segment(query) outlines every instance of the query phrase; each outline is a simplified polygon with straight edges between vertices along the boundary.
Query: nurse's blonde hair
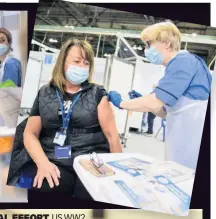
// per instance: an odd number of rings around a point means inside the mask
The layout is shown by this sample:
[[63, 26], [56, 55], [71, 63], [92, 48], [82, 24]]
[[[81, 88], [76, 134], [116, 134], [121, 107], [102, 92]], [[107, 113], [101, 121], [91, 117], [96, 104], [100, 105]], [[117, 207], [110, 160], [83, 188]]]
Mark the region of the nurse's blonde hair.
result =
[[176, 26], [175, 24], [174, 24], [170, 21], [165, 21], [167, 22], [162, 22], [154, 24], [150, 26], [149, 26], [142, 31], [140, 38], [145, 42], [149, 40], [153, 41], [154, 42], [159, 41], [157, 42], [169, 43], [170, 45], [170, 49], [173, 51], [179, 51], [181, 47], [181, 38], [182, 36], [179, 30]]

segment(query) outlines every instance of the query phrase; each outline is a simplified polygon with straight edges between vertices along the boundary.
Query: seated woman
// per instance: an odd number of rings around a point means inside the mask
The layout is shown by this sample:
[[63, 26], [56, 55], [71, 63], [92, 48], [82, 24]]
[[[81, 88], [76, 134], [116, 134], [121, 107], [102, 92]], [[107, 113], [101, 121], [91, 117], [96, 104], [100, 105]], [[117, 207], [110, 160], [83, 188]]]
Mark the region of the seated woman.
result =
[[[86, 199], [90, 197], [73, 169], [73, 161], [76, 156], [93, 152], [100, 153], [117, 153], [122, 152], [120, 141], [113, 113], [110, 105], [107, 99], [107, 94], [104, 88], [91, 82], [91, 78], [94, 70], [94, 54], [91, 45], [86, 41], [73, 40], [69, 39], [62, 47], [53, 71], [51, 82], [40, 89], [36, 98], [26, 125], [23, 137], [25, 148], [31, 158], [30, 160], [24, 152], [20, 153], [19, 159], [12, 155], [11, 166], [11, 176], [9, 172], [8, 184], [14, 184], [16, 180], [12, 179], [17, 175], [13, 169], [13, 165], [20, 165], [18, 161], [22, 162], [21, 173], [26, 173], [27, 178], [30, 178], [30, 190], [51, 192], [56, 191], [73, 195], [75, 197]], [[22, 182], [21, 177], [19, 177], [17, 186], [22, 186]], [[61, 154], [62, 148], [66, 153]], [[19, 156], [17, 151], [16, 156]], [[27, 160], [24, 163], [23, 159]]]

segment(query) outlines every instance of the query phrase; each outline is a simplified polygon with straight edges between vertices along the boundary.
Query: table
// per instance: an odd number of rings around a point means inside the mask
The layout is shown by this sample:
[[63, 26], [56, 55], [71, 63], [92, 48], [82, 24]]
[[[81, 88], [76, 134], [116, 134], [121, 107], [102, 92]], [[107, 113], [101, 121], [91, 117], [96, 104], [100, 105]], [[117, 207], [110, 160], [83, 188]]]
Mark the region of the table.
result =
[[16, 128], [10, 128], [6, 126], [0, 126], [0, 137], [4, 137], [15, 136]]
[[[73, 166], [78, 176], [89, 193], [95, 201], [110, 203], [124, 206], [133, 207], [132, 204], [115, 184], [113, 181], [116, 180], [123, 180], [127, 182], [136, 180], [128, 174], [111, 166], [110, 167], [115, 170], [115, 175], [107, 177], [97, 177], [92, 174], [86, 170], [80, 165], [79, 160], [82, 159], [89, 159], [89, 155], [82, 155], [75, 158]], [[156, 160], [150, 157], [139, 154], [129, 153], [115, 153], [111, 154], [99, 154], [99, 157], [105, 162], [106, 162], [134, 157], [138, 159], [144, 160], [148, 162], [155, 162]], [[192, 178], [179, 183], [176, 185], [178, 186], [189, 195], [191, 195], [194, 181], [194, 177], [190, 177]]]

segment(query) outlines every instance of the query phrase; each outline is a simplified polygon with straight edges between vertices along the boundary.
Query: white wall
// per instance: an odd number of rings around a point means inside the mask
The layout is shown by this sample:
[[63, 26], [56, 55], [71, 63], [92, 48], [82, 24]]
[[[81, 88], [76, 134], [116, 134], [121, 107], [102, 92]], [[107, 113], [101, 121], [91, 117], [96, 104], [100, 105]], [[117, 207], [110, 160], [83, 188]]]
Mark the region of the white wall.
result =
[[32, 106], [37, 95], [39, 88], [40, 82], [40, 78], [42, 63], [42, 61], [39, 61], [30, 57], [29, 58], [27, 68], [27, 74], [26, 72], [25, 82], [23, 88], [23, 93], [21, 103], [21, 108], [25, 108], [30, 109]]
[[[137, 60], [136, 65], [135, 72], [135, 76], [134, 80], [133, 89], [142, 94], [142, 95], [146, 95], [150, 94], [153, 90], [153, 85], [158, 83], [159, 80], [163, 77], [165, 69], [163, 66], [154, 65], [149, 63], [145, 63], [141, 60]], [[132, 112], [132, 115], [130, 116], [129, 125], [131, 127], [140, 129], [141, 128], [141, 124], [143, 113], [136, 112]], [[156, 133], [159, 129], [161, 125], [161, 119], [157, 117], [156, 117], [154, 121], [154, 130]]]
[[[128, 94], [129, 91], [131, 90], [132, 84], [133, 79], [134, 67], [133, 65], [129, 63], [125, 63], [124, 61], [118, 58], [118, 59], [114, 57], [112, 63], [112, 65], [110, 69], [110, 77], [108, 80], [108, 84], [107, 91], [117, 91], [121, 94], [123, 99], [129, 99]], [[115, 119], [118, 131], [121, 134], [126, 133], [127, 135], [129, 128], [127, 121], [127, 117], [128, 113], [126, 110], [121, 110], [113, 106], [113, 110], [115, 115]]]
[[165, 70], [163, 66], [156, 65], [148, 63], [145, 63], [141, 60], [137, 60], [136, 64], [135, 77], [133, 87], [134, 89], [143, 95], [146, 95], [152, 92], [153, 89], [153, 85], [158, 83], [158, 81], [162, 78], [164, 74], [164, 70]]
[[93, 81], [98, 84], [103, 85], [104, 81], [105, 70], [106, 64], [106, 59], [104, 58], [95, 58], [94, 61], [95, 63], [94, 72], [92, 76]]

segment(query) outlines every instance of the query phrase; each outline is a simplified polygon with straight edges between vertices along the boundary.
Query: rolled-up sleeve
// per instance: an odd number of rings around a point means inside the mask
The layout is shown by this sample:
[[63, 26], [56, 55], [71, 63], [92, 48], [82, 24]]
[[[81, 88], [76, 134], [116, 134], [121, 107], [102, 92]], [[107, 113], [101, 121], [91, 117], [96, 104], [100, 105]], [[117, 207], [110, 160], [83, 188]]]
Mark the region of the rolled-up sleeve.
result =
[[108, 95], [107, 91], [106, 90], [103, 86], [98, 86], [98, 105], [100, 103], [103, 97]]
[[196, 72], [197, 64], [197, 60], [192, 56], [184, 56], [182, 57], [180, 56], [171, 61], [171, 63], [167, 66], [164, 77], [160, 80], [157, 87], [155, 88], [154, 93], [155, 93], [157, 98], [161, 100], [164, 103], [169, 106], [171, 106], [175, 105], [178, 100], [184, 93], [188, 88]]

